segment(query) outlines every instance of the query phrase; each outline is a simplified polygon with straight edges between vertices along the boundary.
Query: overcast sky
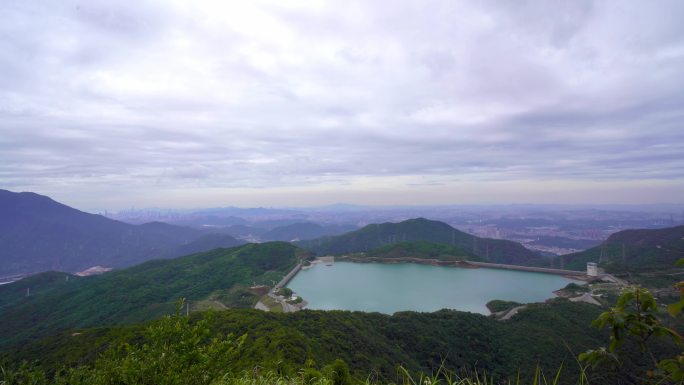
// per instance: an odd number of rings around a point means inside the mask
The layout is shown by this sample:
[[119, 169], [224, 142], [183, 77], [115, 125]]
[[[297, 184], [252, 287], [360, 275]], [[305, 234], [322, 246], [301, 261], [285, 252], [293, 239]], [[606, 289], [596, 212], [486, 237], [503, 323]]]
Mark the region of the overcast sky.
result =
[[79, 208], [250, 206], [314, 205], [341, 202], [365, 204], [524, 203], [684, 203], [684, 3], [680, 1], [296, 1], [63, 1], [3, 0], [0, 9], [0, 188], [16, 191], [36, 191]]

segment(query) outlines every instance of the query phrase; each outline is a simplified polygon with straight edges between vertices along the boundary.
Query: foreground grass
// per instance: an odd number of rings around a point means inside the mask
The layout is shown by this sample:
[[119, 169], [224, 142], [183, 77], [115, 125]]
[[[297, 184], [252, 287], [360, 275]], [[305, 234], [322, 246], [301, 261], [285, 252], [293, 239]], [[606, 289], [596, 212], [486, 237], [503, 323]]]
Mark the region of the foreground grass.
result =
[[[490, 377], [485, 374], [474, 373], [464, 376], [460, 376], [441, 368], [433, 375], [413, 375], [401, 367], [398, 370], [399, 381], [393, 382], [382, 382], [374, 380], [370, 377], [365, 379], [354, 379], [350, 377], [343, 364], [333, 368], [329, 368], [325, 374], [309, 369], [301, 370], [297, 376], [285, 376], [274, 371], [260, 372], [257, 367], [252, 373], [244, 373], [238, 376], [227, 374], [213, 378], [201, 375], [193, 379], [180, 377], [177, 373], [157, 373], [155, 377], [141, 378], [134, 373], [130, 376], [116, 376], [112, 377], [98, 372], [75, 370], [59, 374], [49, 379], [43, 372], [36, 372], [26, 368], [15, 371], [1, 370], [2, 378], [0, 382], [4, 385], [43, 385], [52, 384], [58, 385], [67, 384], [74, 385], [153, 384], [191, 384], [200, 383], [214, 385], [380, 385], [529, 385], [559, 385], [561, 378], [561, 371], [556, 372], [555, 376], [549, 378], [540, 370], [536, 371], [534, 378], [531, 382], [524, 382], [519, 379], [498, 381], [494, 377]], [[589, 385], [587, 377], [583, 376], [577, 380], [576, 385]]]

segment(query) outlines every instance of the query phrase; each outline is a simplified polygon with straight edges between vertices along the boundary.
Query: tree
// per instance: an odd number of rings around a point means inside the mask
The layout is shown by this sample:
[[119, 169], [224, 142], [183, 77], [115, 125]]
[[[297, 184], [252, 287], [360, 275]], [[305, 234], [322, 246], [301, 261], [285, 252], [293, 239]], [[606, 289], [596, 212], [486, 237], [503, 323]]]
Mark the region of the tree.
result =
[[[676, 381], [682, 380], [684, 356], [658, 361], [651, 348], [651, 341], [653, 337], [664, 337], [669, 338], [679, 343], [683, 339], [675, 331], [662, 325], [657, 313], [658, 305], [654, 297], [647, 289], [635, 286], [627, 289], [620, 295], [615, 306], [600, 315], [597, 319], [593, 321], [593, 325], [601, 329], [608, 327], [610, 331], [610, 341], [608, 347], [603, 347], [585, 352], [579, 355], [580, 360], [586, 362], [594, 368], [606, 365], [616, 365], [620, 363], [620, 348], [627, 339], [635, 343], [646, 360], [650, 361], [652, 369], [646, 372], [646, 377], [651, 378], [657, 376]], [[671, 312], [679, 313], [684, 306], [684, 305], [671, 307]], [[684, 302], [684, 298], [680, 302]]]

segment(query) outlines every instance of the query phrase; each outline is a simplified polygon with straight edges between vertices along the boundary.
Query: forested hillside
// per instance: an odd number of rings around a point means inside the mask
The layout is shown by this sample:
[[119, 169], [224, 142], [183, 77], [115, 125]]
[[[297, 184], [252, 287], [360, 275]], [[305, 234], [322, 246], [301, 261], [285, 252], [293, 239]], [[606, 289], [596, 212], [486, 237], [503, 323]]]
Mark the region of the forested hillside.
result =
[[365, 253], [360, 253], [359, 257], [378, 258], [413, 258], [428, 259], [451, 260], [468, 260], [481, 261], [482, 258], [470, 252], [456, 246], [447, 245], [422, 241], [417, 241], [413, 242], [401, 242], [384, 246], [373, 249]]
[[[253, 310], [231, 310], [214, 313], [198, 313], [191, 316], [193, 327], [184, 327], [184, 316], [177, 321], [163, 320], [143, 325], [71, 331], [60, 333], [19, 347], [3, 355], [8, 368], [25, 359], [35, 360], [33, 367], [51, 372], [65, 365], [92, 365], [99, 354], [109, 346], [128, 343], [138, 346], [152, 343], [139, 352], [159, 356], [163, 351], [174, 356], [158, 358], [160, 364], [167, 365], [171, 362], [186, 362], [180, 370], [201, 371], [209, 380], [192, 383], [210, 383], [212, 379], [238, 377], [245, 373], [274, 371], [281, 376], [299, 377], [303, 370], [315, 371], [334, 365], [337, 358], [349, 364], [352, 376], [360, 383], [369, 378], [378, 383], [396, 382], [400, 373], [396, 369], [401, 365], [413, 373], [432, 373], [441, 366], [462, 374], [485, 373], [498, 381], [515, 380], [519, 375], [523, 383], [531, 383], [536, 368], [543, 368], [550, 378], [561, 367], [560, 384], [576, 384], [581, 369], [576, 362], [576, 353], [606, 343], [606, 334], [589, 325], [601, 310], [595, 306], [558, 299], [545, 304], [531, 305], [509, 321], [502, 322], [483, 315], [445, 310], [432, 313], [401, 312], [391, 316], [377, 313], [334, 311], [306, 311], [290, 314], [267, 313]], [[131, 361], [130, 351], [138, 348], [128, 348], [105, 355], [98, 366], [100, 371], [110, 370], [119, 375], [133, 366], [117, 364], [117, 360]], [[604, 383], [634, 383], [627, 380], [642, 357], [626, 356], [619, 371], [602, 373]], [[676, 352], [675, 346], [662, 343], [653, 351], [658, 357]], [[156, 376], [170, 376], [171, 368], [167, 366], [167, 372], [157, 372]]]
[[385, 223], [368, 225], [359, 230], [336, 236], [317, 239], [296, 243], [301, 247], [315, 252], [320, 255], [329, 254], [337, 255], [358, 252], [366, 252], [376, 248], [402, 242], [423, 241], [457, 247], [490, 262], [526, 265], [548, 265], [548, 261], [543, 257], [515, 242], [504, 240], [481, 238], [462, 232], [442, 222], [420, 218], [416, 218], [397, 223]]
[[684, 225], [660, 229], [637, 229], [620, 231], [612, 235], [600, 245], [581, 252], [562, 256], [565, 268], [580, 269], [586, 266], [586, 262], [599, 262], [610, 271], [620, 271], [625, 269], [634, 270], [644, 270], [668, 268], [672, 268], [677, 260], [684, 257]]
[[[212, 335], [245, 337], [239, 358], [229, 368], [236, 373], [252, 369], [257, 365], [265, 369], [277, 369], [283, 373], [292, 374], [311, 363], [318, 368], [340, 358], [347, 362], [355, 376], [361, 378], [373, 373], [385, 379], [395, 379], [397, 366], [402, 365], [411, 370], [428, 372], [442, 365], [456, 369], [467, 368], [480, 370], [499, 377], [510, 376], [518, 371], [531, 373], [537, 364], [555, 370], [562, 362], [571, 363], [574, 359], [564, 342], [575, 352], [603, 343], [602, 333], [587, 327], [599, 311], [595, 307], [558, 300], [551, 304], [536, 305], [508, 322], [501, 322], [483, 315], [445, 310], [432, 313], [401, 312], [391, 316], [377, 313], [334, 311], [306, 311], [290, 314], [278, 314], [249, 310], [224, 311], [213, 314], [209, 324]], [[48, 369], [54, 369], [64, 364], [91, 363], [97, 352], [118, 339], [143, 343], [139, 339], [145, 328], [138, 326], [85, 330], [64, 332], [23, 346], [12, 352], [12, 360], [38, 359], [38, 366]], [[197, 314], [192, 317], [195, 321], [207, 315]], [[534, 344], [522, 342], [534, 338]], [[569, 367], [569, 371], [576, 372], [577, 368]]]
[[[154, 260], [126, 269], [110, 272], [100, 276], [87, 277], [65, 281], [61, 273], [45, 273], [2, 286], [0, 292], [0, 304], [5, 304], [0, 310], [0, 346], [5, 346], [37, 336], [43, 336], [68, 328], [98, 326], [137, 322], [154, 319], [173, 311], [176, 301], [180, 298], [186, 298], [191, 301], [211, 300], [220, 302], [220, 306], [232, 307], [236, 306], [251, 307], [257, 299], [245, 288], [254, 284], [269, 284], [280, 279], [296, 264], [303, 251], [282, 241], [260, 244], [250, 244], [230, 249], [219, 249], [169, 260]], [[40, 282], [43, 287], [33, 295], [25, 297], [25, 290], [34, 282]]]

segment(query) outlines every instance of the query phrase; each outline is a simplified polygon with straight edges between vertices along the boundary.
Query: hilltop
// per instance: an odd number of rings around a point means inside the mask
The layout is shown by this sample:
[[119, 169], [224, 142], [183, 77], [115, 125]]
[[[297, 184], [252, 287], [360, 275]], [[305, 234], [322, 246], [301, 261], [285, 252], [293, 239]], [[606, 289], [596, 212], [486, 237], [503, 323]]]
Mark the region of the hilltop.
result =
[[[3, 262], [0, 266], [0, 276], [15, 274], [25, 274], [53, 270], [75, 272], [97, 265], [112, 267], [124, 267], [155, 258], [166, 258], [183, 255], [185, 251], [182, 247], [207, 234], [200, 230], [157, 222], [138, 225], [133, 225], [110, 219], [100, 215], [86, 213], [57, 202], [45, 196], [28, 192], [16, 193], [0, 189], [0, 258]], [[221, 239], [220, 246], [234, 246], [244, 243], [226, 236]], [[217, 247], [216, 242], [208, 246]]]
[[351, 225], [324, 225], [308, 222], [300, 222], [277, 227], [267, 231], [260, 237], [263, 239], [269, 241], [279, 241], [306, 240], [313, 239], [325, 236], [331, 236], [340, 234], [357, 229], [356, 227]]
[[586, 262], [599, 262], [610, 271], [618, 271], [626, 269], [635, 270], [664, 269], [672, 268], [677, 260], [684, 257], [684, 225], [660, 229], [637, 229], [621, 231], [613, 234], [600, 245], [578, 253], [568, 254], [556, 259], [562, 258], [566, 268], [581, 269], [586, 266]]
[[[178, 298], [188, 298], [192, 306], [229, 307], [252, 307], [257, 299], [247, 288], [254, 284], [270, 284], [281, 279], [297, 262], [304, 252], [291, 245], [280, 241], [261, 244], [249, 244], [229, 249], [219, 249], [168, 260], [153, 260], [133, 267], [96, 276], [73, 279], [65, 282], [63, 273], [44, 273], [2, 286], [0, 293], [0, 301], [3, 320], [0, 324], [0, 345], [6, 345], [69, 328], [98, 326], [137, 322], [154, 319], [172, 312]], [[42, 289], [27, 298], [24, 294], [26, 288], [39, 282]]]
[[370, 251], [376, 248], [403, 242], [421, 241], [456, 247], [463, 251], [468, 250], [468, 255], [474, 255], [486, 261], [497, 263], [528, 265], [549, 265], [545, 258], [515, 242], [502, 240], [476, 237], [458, 230], [443, 222], [430, 220], [423, 218], [417, 218], [395, 223], [370, 224], [358, 230], [337, 236], [325, 237], [308, 241], [296, 242], [298, 246], [312, 251], [320, 255], [328, 254], [337, 255]]

